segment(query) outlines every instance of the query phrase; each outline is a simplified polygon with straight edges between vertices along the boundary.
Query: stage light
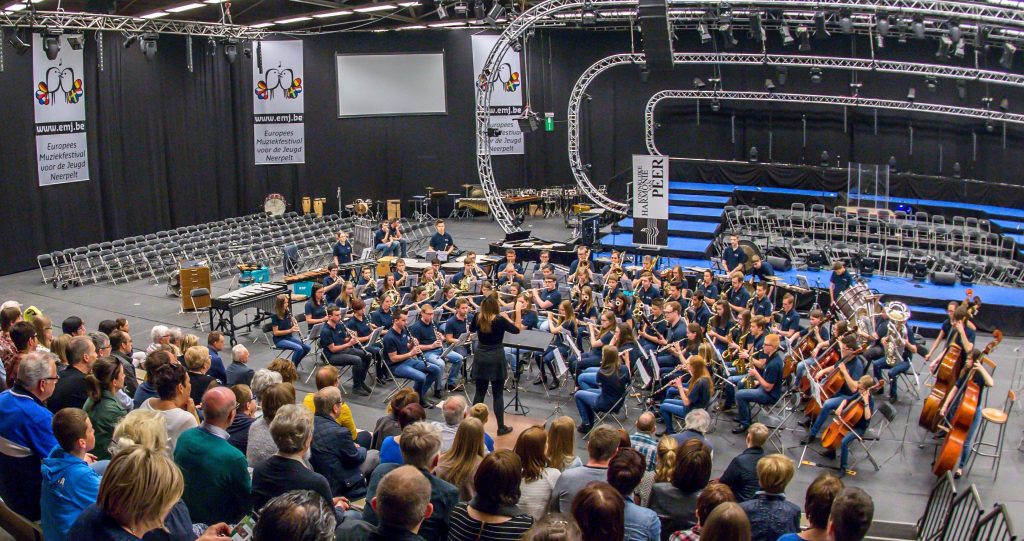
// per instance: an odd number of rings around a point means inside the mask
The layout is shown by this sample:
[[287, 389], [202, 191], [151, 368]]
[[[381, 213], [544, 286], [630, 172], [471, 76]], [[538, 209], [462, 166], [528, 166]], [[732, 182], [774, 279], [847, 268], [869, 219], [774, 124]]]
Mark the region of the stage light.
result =
[[920, 40], [925, 38], [925, 25], [923, 19], [919, 17], [914, 17], [912, 25], [912, 30], [914, 34], [915, 38]]
[[475, 0], [473, 7], [474, 15], [478, 21], [482, 21], [486, 17], [486, 13], [485, 6], [483, 0]]
[[960, 59], [965, 58], [965, 40], [961, 38], [961, 39], [957, 41], [954, 50], [954, 56]]
[[157, 50], [157, 46], [158, 34], [154, 33], [145, 33], [140, 38], [140, 47], [147, 60], [151, 60], [155, 57]]
[[956, 89], [956, 93], [957, 97], [961, 100], [965, 100], [967, 96], [967, 82], [961, 79], [957, 79], [955, 83]]
[[693, 78], [693, 84], [696, 90], [702, 90], [706, 87], [706, 83], [698, 77]]
[[883, 36], [887, 36], [891, 27], [891, 23], [888, 15], [881, 14], [876, 16], [876, 28], [878, 35]]
[[750, 30], [750, 35], [756, 42], [762, 42], [766, 39], [765, 31], [762, 24], [762, 16], [759, 12], [753, 14], [750, 20], [751, 29]]
[[505, 8], [499, 2], [495, 1], [490, 10], [485, 17], [484, 22], [493, 28], [497, 29], [497, 21], [505, 16]]
[[47, 58], [52, 61], [56, 59], [61, 49], [60, 38], [62, 31], [56, 28], [51, 28], [45, 30], [42, 36], [42, 43]]
[[859, 97], [859, 91], [863, 84], [859, 82], [851, 82], [849, 85], [850, 89], [850, 93], [852, 97]]
[[813, 251], [808, 254], [805, 262], [809, 271], [819, 271], [828, 263], [823, 253], [819, 251]]
[[777, 76], [776, 78], [779, 86], [784, 86], [786, 83], [788, 72], [788, 68], [785, 66], [778, 66], [776, 69]]
[[961, 166], [960, 162], [955, 162], [953, 166], [954, 178], [960, 179], [961, 175]]
[[514, 52], [518, 52], [517, 53], [521, 52], [523, 48], [523, 44], [521, 40], [517, 39], [511, 42], [510, 46]]
[[994, 131], [994, 125], [990, 118], [985, 121], [985, 128], [986, 132], [991, 133], [995, 132]]
[[883, 35], [881, 34], [876, 34], [875, 37], [876, 43], [876, 47], [882, 50], [885, 46], [885, 39]]
[[845, 9], [840, 11], [839, 20], [840, 28], [844, 34], [853, 34], [853, 26], [852, 15], [849, 9]]
[[585, 0], [581, 13], [581, 26], [593, 26], [597, 23], [598, 15], [591, 0]]
[[876, 260], [868, 257], [860, 258], [859, 265], [859, 269], [861, 277], [872, 277], [877, 269], [878, 264]]
[[913, 87], [911, 87], [908, 92], [907, 97], [907, 101], [911, 103], [915, 102], [916, 96], [916, 89]]
[[709, 31], [706, 23], [702, 22], [698, 26], [698, 30], [700, 35], [701, 43], [706, 44], [711, 41], [712, 37]]
[[819, 11], [814, 14], [815, 29], [814, 34], [815, 39], [824, 39], [829, 37], [830, 35], [827, 30], [826, 25], [826, 18], [824, 12]]
[[766, 78], [764, 82], [764, 86], [766, 91], [770, 94], [774, 93], [776, 87], [772, 79], [768, 78]]
[[811, 51], [810, 37], [810, 33], [808, 29], [804, 27], [798, 27], [797, 33], [800, 37], [800, 43], [798, 46], [798, 50], [801, 52], [807, 52]]
[[779, 32], [781, 37], [783, 41], [783, 45], [786, 46], [791, 45], [795, 41], [792, 35], [789, 26], [784, 20], [782, 24], [779, 28]]
[[230, 64], [234, 64], [236, 60], [238, 55], [237, 44], [237, 40], [233, 38], [228, 39], [224, 46], [224, 53], [227, 60]]
[[758, 162], [758, 151], [756, 147], [757, 146], [752, 146], [750, 149], [748, 157], [749, 158], [749, 162], [754, 163]]
[[650, 75], [650, 71], [646, 68], [646, 64], [639, 70], [639, 78], [640, 82], [645, 84], [649, 81]]
[[1006, 112], [1009, 110], [1009, 102], [1008, 97], [1004, 97], [1001, 99], [999, 107], [1001, 111]]
[[973, 266], [965, 265], [960, 268], [959, 274], [959, 278], [962, 285], [967, 286], [973, 285], [974, 281], [976, 277], [976, 272]]
[[897, 162], [895, 156], [891, 155], [888, 161], [888, 163], [889, 169], [891, 174], [895, 174], [897, 171]]
[[988, 31], [988, 28], [984, 25], [978, 24], [974, 34], [973, 45], [977, 49], [982, 49], [986, 47]]
[[438, 3], [436, 12], [439, 19], [446, 19], [449, 15], [447, 9], [443, 3]]
[[928, 265], [926, 261], [919, 261], [912, 262], [911, 265], [913, 280], [918, 282], [922, 282], [926, 281], [928, 274]]
[[211, 37], [207, 40], [206, 47], [206, 51], [209, 56], [216, 56], [217, 45], [216, 41]]
[[454, 10], [457, 16], [458, 15], [464, 16], [468, 15], [469, 10], [468, 3], [464, 1], [460, 0], [455, 2], [454, 6]]
[[830, 157], [830, 153], [826, 150], [821, 152], [820, 159], [820, 163], [821, 167], [829, 167]]
[[935, 54], [936, 58], [948, 60], [950, 57], [950, 50], [952, 47], [953, 43], [949, 36], [943, 34], [940, 38], [939, 45], [938, 49]]
[[1000, 64], [1008, 70], [1012, 68], [1014, 57], [1017, 47], [1009, 42], [1005, 42], [1003, 52], [999, 61]]
[[732, 16], [731, 9], [728, 4], [723, 4], [723, 7], [720, 9], [718, 30], [722, 37], [724, 46], [728, 49], [733, 47], [739, 43], [733, 35], [732, 22]]
[[928, 90], [933, 93], [937, 91], [937, 79], [934, 75], [930, 75], [925, 77], [926, 85]]
[[534, 112], [530, 111], [528, 107], [524, 107], [522, 116], [515, 118], [518, 124], [521, 132], [526, 133], [537, 131], [540, 127], [540, 120], [538, 115]]
[[74, 34], [66, 36], [66, 37], [69, 44], [73, 50], [80, 50], [83, 48], [85, 39], [84, 35], [80, 34]]
[[962, 36], [962, 32], [958, 22], [954, 20], [950, 20], [948, 23], [949, 31], [949, 36], [951, 40], [955, 42], [960, 40]]
[[8, 41], [15, 50], [17, 55], [21, 55], [25, 53], [30, 49], [30, 45], [24, 41], [16, 31]]
[[717, 99], [713, 99], [711, 103], [711, 108], [713, 112], [717, 112], [720, 111], [721, 105], [719, 100]]
[[812, 84], [821, 84], [823, 72], [821, 68], [815, 67], [810, 69], [810, 73], [811, 77], [810, 77]]

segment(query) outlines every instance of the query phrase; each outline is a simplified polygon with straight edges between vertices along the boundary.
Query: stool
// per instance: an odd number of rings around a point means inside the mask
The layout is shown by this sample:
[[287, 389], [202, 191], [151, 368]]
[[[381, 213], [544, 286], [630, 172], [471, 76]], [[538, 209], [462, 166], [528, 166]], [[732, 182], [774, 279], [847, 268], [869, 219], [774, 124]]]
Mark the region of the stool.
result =
[[[993, 478], [993, 483], [997, 479], [1001, 456], [1002, 448], [1009, 417], [1017, 397], [1015, 391], [1009, 390], [1002, 409], [994, 408], [983, 408], [982, 413], [982, 423], [980, 429], [974, 439], [971, 457], [966, 474], [969, 474], [978, 455], [993, 458], [993, 466], [995, 470]], [[998, 425], [998, 436], [996, 443], [987, 443], [982, 441], [989, 423]], [[982, 451], [982, 447], [989, 447], [994, 449], [990, 454]]]

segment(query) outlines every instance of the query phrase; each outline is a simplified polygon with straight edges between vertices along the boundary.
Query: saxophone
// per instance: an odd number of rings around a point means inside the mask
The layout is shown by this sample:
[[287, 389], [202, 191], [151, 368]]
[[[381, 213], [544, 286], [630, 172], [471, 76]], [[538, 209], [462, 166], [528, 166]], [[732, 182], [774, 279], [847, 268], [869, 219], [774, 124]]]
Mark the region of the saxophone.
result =
[[[734, 350], [731, 361], [738, 374], [746, 373], [747, 369], [747, 360], [739, 356], [737, 351]], [[739, 350], [745, 350], [750, 331], [748, 331], [740, 336], [736, 344], [739, 346]]]
[[893, 366], [902, 360], [904, 348], [908, 340], [906, 324], [911, 314], [907, 306], [903, 303], [894, 301], [889, 303], [886, 309], [888, 320], [887, 340], [885, 348], [885, 357], [887, 366]]
[[[757, 379], [752, 376], [748, 375], [741, 381], [741, 387], [747, 389], [751, 389], [757, 387], [758, 384]], [[763, 351], [760, 349], [751, 354], [750, 359], [752, 360], [754, 356], [759, 354]], [[738, 359], [737, 362], [739, 362], [743, 359]], [[746, 372], [746, 365], [745, 368], [744, 372]]]

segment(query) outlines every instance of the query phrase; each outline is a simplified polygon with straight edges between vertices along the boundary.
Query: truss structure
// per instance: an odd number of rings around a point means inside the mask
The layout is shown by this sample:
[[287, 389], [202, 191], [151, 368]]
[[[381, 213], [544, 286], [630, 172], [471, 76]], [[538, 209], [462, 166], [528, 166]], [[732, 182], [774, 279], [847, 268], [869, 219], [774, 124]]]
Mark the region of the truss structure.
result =
[[245, 40], [261, 40], [269, 34], [266, 30], [252, 28], [247, 26], [205, 22], [150, 19], [113, 15], [82, 13], [39, 11], [32, 12], [24, 11], [9, 13], [0, 12], [0, 27], [18, 27], [59, 28], [71, 31], [84, 31], [88, 30], [121, 32], [134, 34], [148, 32], [220, 38], [235, 38]]
[[662, 101], [690, 99], [729, 100], [794, 103], [881, 109], [952, 116], [1012, 124], [1024, 125], [1024, 114], [954, 106], [883, 99], [803, 94], [734, 91], [694, 90], [666, 90], [654, 94], [648, 102], [645, 109], [645, 139], [648, 152], [653, 155], [664, 155], [657, 149], [654, 139], [654, 111]]

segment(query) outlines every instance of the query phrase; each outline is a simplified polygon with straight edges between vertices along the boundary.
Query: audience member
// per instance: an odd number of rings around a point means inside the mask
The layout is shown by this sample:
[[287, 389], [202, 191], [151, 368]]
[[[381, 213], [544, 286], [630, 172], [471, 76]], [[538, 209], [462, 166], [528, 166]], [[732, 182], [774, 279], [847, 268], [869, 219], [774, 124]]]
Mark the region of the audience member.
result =
[[552, 421], [549, 426], [547, 437], [547, 465], [561, 471], [582, 466], [582, 461], [575, 453], [575, 442], [576, 424], [573, 418], [568, 416], [562, 416]]
[[263, 393], [267, 388], [274, 384], [283, 383], [283, 380], [280, 374], [264, 368], [255, 371], [250, 387], [253, 393], [254, 399], [260, 404]]
[[81, 512], [96, 500], [99, 491], [100, 477], [88, 464], [93, 460], [89, 455], [96, 441], [90, 419], [82, 409], [66, 408], [57, 412], [53, 418], [53, 432], [59, 444], [42, 463], [41, 524], [45, 538], [49, 541], [63, 541], [72, 524]]
[[459, 425], [453, 442], [449, 450], [442, 455], [433, 471], [434, 475], [458, 488], [460, 501], [469, 501], [474, 495], [473, 479], [478, 466], [487, 453], [483, 440], [484, 433], [483, 424], [476, 418], [466, 418]]
[[681, 432], [670, 435], [679, 443], [680, 447], [688, 441], [692, 439], [704, 443], [713, 454], [713, 447], [707, 439], [705, 435], [710, 425], [710, 416], [706, 410], [702, 409], [695, 409], [688, 412], [684, 419], [684, 428]]
[[68, 365], [67, 352], [67, 347], [73, 337], [71, 335], [61, 334], [53, 339], [50, 349], [53, 354], [57, 356], [59, 371]]
[[[470, 406], [467, 412], [467, 416], [475, 418], [479, 420], [486, 427], [489, 420], [490, 412], [489, 407], [483, 403], [477, 403]], [[487, 433], [485, 428], [484, 439], [485, 446], [489, 453], [494, 451], [494, 441], [492, 436]]]
[[109, 336], [111, 351], [110, 355], [117, 359], [121, 364], [125, 372], [124, 392], [131, 397], [135, 397], [139, 382], [137, 376], [136, 369], [132, 357], [132, 349], [133, 343], [130, 335], [115, 328]]
[[172, 337], [173, 337], [169, 328], [163, 325], [156, 325], [152, 327], [150, 334], [151, 343], [145, 350], [148, 355], [162, 346], [170, 345]]
[[188, 348], [184, 353], [184, 363], [188, 370], [188, 374], [190, 382], [191, 392], [190, 396], [194, 403], [202, 403], [202, 398], [208, 390], [218, 384], [218, 380], [212, 376], [207, 374], [211, 364], [210, 355], [209, 351], [206, 347], [196, 345]]
[[737, 502], [743, 502], [754, 498], [755, 494], [760, 488], [757, 473], [757, 463], [764, 455], [763, 446], [769, 435], [769, 429], [762, 423], [754, 423], [748, 427], [746, 438], [746, 449], [740, 454], [733, 458], [720, 478], [721, 482], [729, 486], [732, 490]]
[[625, 533], [624, 524], [625, 503], [622, 497], [615, 488], [604, 482], [591, 482], [577, 493], [572, 502], [572, 514], [580, 528], [582, 541], [623, 541]]
[[606, 425], [600, 425], [593, 430], [587, 445], [589, 460], [584, 466], [563, 471], [555, 485], [549, 507], [550, 511], [571, 512], [575, 495], [592, 481], [606, 481], [608, 464], [618, 449], [619, 441], [619, 435], [616, 430]]
[[177, 364], [164, 364], [156, 368], [152, 377], [153, 384], [158, 394], [158, 398], [152, 398], [143, 402], [139, 409], [159, 411], [165, 420], [169, 436], [169, 446], [172, 454], [178, 438], [183, 432], [199, 425], [199, 420], [195, 405], [190, 395], [191, 388], [189, 380], [183, 367]]
[[227, 373], [223, 361], [220, 356], [220, 351], [224, 349], [225, 342], [223, 333], [216, 331], [211, 331], [207, 337], [207, 348], [209, 352], [210, 366], [207, 372], [208, 375], [213, 377], [223, 384], [227, 385]]
[[278, 358], [271, 361], [267, 368], [269, 370], [280, 374], [284, 383], [289, 383], [294, 385], [298, 379], [298, 373], [295, 364], [284, 358]]
[[[361, 446], [369, 448], [372, 441], [372, 435], [364, 431], [360, 432], [356, 427], [350, 407], [344, 400], [344, 395], [342, 391], [342, 398], [339, 408], [339, 412], [335, 419], [337, 423], [347, 429], [352, 439]], [[329, 387], [337, 388], [341, 393], [340, 381], [340, 372], [338, 368], [330, 365], [317, 368], [315, 378], [317, 391]], [[308, 409], [315, 412], [314, 393], [308, 393], [303, 400], [303, 405]]]
[[133, 410], [121, 420], [116, 427], [114, 432], [109, 450], [112, 456], [116, 456], [119, 452], [134, 445], [140, 445], [152, 450], [168, 454], [168, 440], [166, 424], [162, 416], [159, 412], [151, 410]]
[[310, 447], [313, 433], [313, 414], [300, 405], [288, 404], [279, 409], [270, 425], [270, 429], [273, 440], [277, 447], [277, 452], [254, 467], [252, 482], [253, 509], [260, 510], [270, 499], [292, 490], [314, 490], [328, 502], [334, 502], [329, 483], [325, 477], [309, 469], [305, 463], [305, 456]]
[[460, 503], [451, 513], [448, 541], [504, 541], [518, 540], [533, 525], [533, 518], [529, 515], [521, 512], [518, 506], [520, 491], [522, 465], [518, 455], [510, 450], [503, 450], [487, 455], [480, 464], [474, 476], [474, 487], [476, 495], [469, 503]]
[[376, 421], [371, 444], [371, 448], [379, 450], [384, 439], [389, 436], [393, 436], [401, 434], [402, 430], [398, 423], [397, 416], [398, 412], [408, 404], [419, 403], [419, 394], [414, 390], [408, 387], [400, 390], [393, 395], [386, 409], [386, 413]]
[[678, 448], [674, 470], [669, 483], [656, 483], [652, 490], [649, 505], [658, 515], [661, 522], [661, 541], [666, 541], [671, 533], [693, 527], [696, 523], [695, 510], [699, 492], [709, 483], [712, 466], [711, 452], [706, 445], [696, 440], [689, 440]]
[[[416, 467], [427, 479], [432, 487], [430, 501], [434, 512], [425, 520], [420, 529], [419, 535], [426, 541], [445, 541], [448, 537], [448, 521], [450, 513], [458, 503], [458, 488], [430, 473], [437, 464], [439, 458], [440, 440], [439, 430], [433, 425], [421, 422], [412, 424], [403, 430], [400, 445], [404, 463]], [[376, 493], [378, 485], [383, 477], [401, 465], [392, 463], [382, 464], [374, 470], [367, 487], [367, 501], [372, 500]], [[372, 506], [365, 506], [363, 512], [364, 520], [373, 525], [378, 525], [378, 517]]]
[[522, 537], [522, 541], [581, 541], [582, 534], [575, 520], [571, 515], [559, 513], [548, 513], [542, 518], [534, 523], [530, 530]]
[[82, 336], [86, 335], [86, 326], [84, 321], [80, 317], [74, 316], [68, 316], [62, 323], [62, 330], [63, 334], [67, 334], [73, 336]]
[[[400, 443], [401, 435], [386, 437], [381, 445], [380, 454], [380, 459], [381, 463], [393, 463], [402, 464], [402, 455], [400, 449]], [[399, 423], [400, 428], [404, 430], [408, 426], [414, 423], [426, 420], [426, 414], [424, 409], [419, 403], [407, 405], [400, 410], [396, 416]]]
[[873, 502], [870, 496], [860, 488], [854, 487], [843, 489], [833, 502], [828, 525], [828, 532], [832, 541], [860, 541], [864, 539], [872, 522], [874, 509]]
[[717, 506], [709, 515], [702, 528], [700, 541], [752, 541], [751, 525], [744, 511], [738, 503], [726, 502]]
[[6, 369], [6, 380], [0, 382], [0, 386], [4, 386], [8, 388], [12, 387], [15, 381], [17, 372], [17, 368], [22, 357], [28, 353], [36, 350], [38, 343], [36, 330], [32, 324], [25, 321], [19, 321], [11, 326], [9, 334], [10, 341], [12, 342], [16, 353], [4, 365], [0, 365], [0, 369]]
[[310, 490], [292, 490], [270, 499], [263, 508], [253, 532], [253, 541], [333, 541], [337, 520], [331, 502], [322, 498], [317, 492]]
[[49, 317], [42, 314], [37, 314], [31, 322], [36, 332], [36, 337], [38, 342], [37, 351], [48, 352], [51, 350], [53, 340], [52, 323]]
[[258, 406], [248, 385], [242, 384], [237, 384], [230, 387], [237, 404], [235, 417], [228, 429], [229, 436], [228, 442], [245, 454], [247, 450], [249, 431], [252, 424], [256, 421], [255, 416]]
[[763, 457], [757, 464], [757, 474], [761, 490], [756, 492], [755, 497], [740, 504], [749, 519], [753, 541], [772, 541], [787, 533], [799, 532], [801, 511], [798, 505], [786, 500], [785, 489], [794, 476], [795, 470], [792, 460], [783, 454], [773, 454]]
[[95, 433], [95, 449], [94, 453], [97, 459], [108, 461], [111, 457], [108, 448], [116, 425], [128, 412], [117, 397], [117, 393], [123, 388], [126, 375], [123, 366], [120, 361], [112, 356], [98, 358], [93, 364], [92, 373], [86, 377], [88, 396], [83, 408], [88, 415]]
[[835, 499], [844, 487], [843, 482], [836, 476], [826, 473], [818, 476], [808, 487], [805, 495], [804, 512], [810, 527], [798, 533], [788, 533], [779, 537], [778, 541], [829, 541], [828, 526], [832, 506]]
[[183, 498], [193, 519], [208, 524], [219, 522], [235, 523], [250, 511], [251, 482], [245, 455], [227, 441], [229, 437], [227, 430], [235, 417], [237, 405], [234, 394], [227, 387], [215, 387], [205, 393], [202, 402], [205, 419], [201, 426], [182, 432], [174, 449], [174, 459], [182, 471], [185, 487]]
[[7, 453], [0, 453], [0, 469], [4, 470], [6, 489], [5, 503], [13, 510], [31, 520], [40, 520], [40, 464], [58, 444], [52, 428], [53, 415], [44, 405], [53, 393], [57, 381], [56, 358], [53, 354], [33, 352], [23, 357], [19, 365], [15, 385], [9, 390], [0, 393], [0, 436], [10, 445], [21, 447], [27, 456], [17, 457]]
[[368, 507], [373, 509], [380, 522], [376, 525], [362, 520], [346, 520], [335, 532], [336, 541], [420, 541], [424, 539], [418, 535], [425, 520], [429, 519], [434, 511], [431, 501], [432, 485], [416, 467], [407, 465], [398, 467], [382, 477], [377, 487], [375, 496], [368, 500]]
[[652, 412], [644, 412], [638, 418], [636, 424], [636, 430], [630, 437], [632, 448], [643, 454], [646, 465], [646, 470], [635, 492], [635, 503], [646, 507], [652, 487], [655, 481], [658, 458], [658, 441], [655, 436], [656, 426], [656, 418]]
[[314, 399], [315, 410], [313, 439], [309, 461], [314, 470], [328, 480], [333, 496], [343, 496], [353, 500], [365, 496], [365, 479], [380, 462], [378, 452], [361, 447], [354, 442], [349, 429], [339, 424], [336, 420], [343, 402], [340, 388], [333, 386], [327, 386], [316, 392]]
[[232, 356], [232, 362], [226, 367], [226, 377], [225, 384], [231, 386], [238, 384], [251, 385], [255, 373], [253, 369], [248, 366], [249, 356], [249, 352], [245, 346], [241, 344], [236, 344], [231, 348]]
[[112, 331], [116, 330], [117, 326], [115, 321], [110, 319], [106, 319], [100, 321], [97, 328], [99, 332], [109, 336]]
[[561, 474], [558, 469], [547, 466], [547, 458], [545, 454], [547, 443], [547, 434], [543, 428], [538, 426], [529, 427], [519, 435], [514, 448], [515, 453], [519, 456], [523, 466], [522, 477], [521, 495], [519, 505], [522, 510], [537, 520], [543, 517], [549, 507], [553, 490]]
[[55, 387], [53, 394], [47, 402], [47, 406], [53, 413], [67, 407], [82, 408], [88, 397], [88, 386], [86, 382], [86, 377], [91, 371], [93, 362], [97, 359], [95, 346], [90, 338], [86, 336], [75, 336], [69, 343], [67, 352], [70, 364], [59, 374], [60, 378]]
[[21, 320], [22, 316], [21, 310], [15, 302], [15, 306], [10, 306], [0, 309], [0, 364], [7, 375], [8, 387], [13, 386], [13, 378], [11, 374], [16, 374], [17, 372], [11, 365], [17, 354], [17, 349], [10, 335], [10, 331], [13, 325]]
[[143, 402], [151, 398], [158, 398], [159, 396], [153, 383], [153, 378], [159, 366], [167, 364], [175, 364], [178, 362], [169, 351], [161, 350], [156, 350], [147, 354], [142, 366], [145, 372], [146, 378], [137, 388], [133, 397], [134, 409], [140, 408]]
[[695, 511], [696, 523], [693, 527], [687, 530], [677, 531], [670, 535], [669, 541], [700, 541], [703, 517], [708, 517], [715, 507], [723, 503], [736, 501], [733, 492], [726, 484], [712, 480], [701, 492], [698, 498]]
[[246, 455], [250, 467], [254, 468], [276, 453], [278, 449], [271, 434], [270, 426], [279, 410], [283, 407], [295, 403], [295, 388], [289, 383], [278, 383], [269, 386], [263, 392], [260, 399], [263, 416], [251, 424], [248, 436]]
[[608, 483], [618, 491], [624, 499], [625, 504], [624, 515], [625, 541], [659, 541], [661, 537], [661, 525], [658, 515], [650, 509], [639, 506], [634, 501], [634, 493], [646, 471], [645, 457], [632, 448], [618, 449], [618, 451], [609, 463], [607, 477]]
[[441, 430], [442, 441], [441, 452], [445, 453], [452, 447], [456, 434], [461, 422], [466, 418], [467, 412], [469, 406], [466, 398], [460, 395], [452, 395], [441, 404], [442, 408], [443, 423], [439, 422], [433, 422]]

